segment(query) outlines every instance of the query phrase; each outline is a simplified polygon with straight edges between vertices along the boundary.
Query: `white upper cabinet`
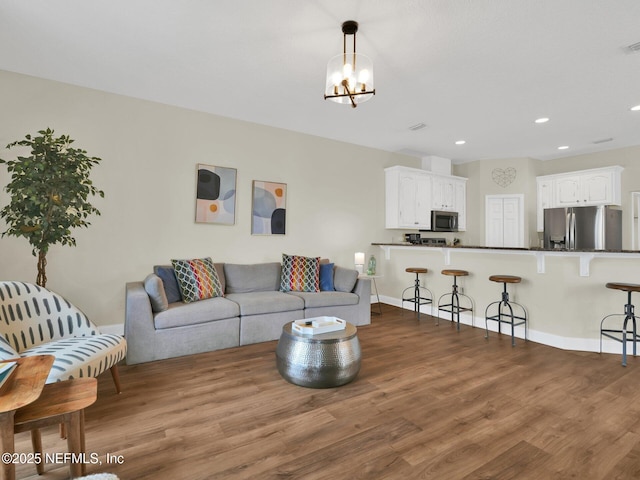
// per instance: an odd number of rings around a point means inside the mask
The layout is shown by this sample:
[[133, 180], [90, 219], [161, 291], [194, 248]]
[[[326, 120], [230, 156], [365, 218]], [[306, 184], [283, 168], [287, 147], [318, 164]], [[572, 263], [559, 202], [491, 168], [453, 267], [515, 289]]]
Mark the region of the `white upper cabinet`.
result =
[[459, 215], [459, 229], [464, 230], [466, 225], [466, 178], [432, 174], [428, 171], [406, 167], [396, 166], [385, 169], [385, 199], [386, 209], [385, 224], [386, 228], [407, 228], [427, 230], [431, 229], [431, 210], [457, 211]]
[[432, 192], [430, 175], [415, 169], [396, 167], [385, 168], [385, 228], [392, 228], [431, 229], [430, 207]]
[[432, 210], [436, 210], [458, 212], [458, 230], [466, 230], [466, 178], [447, 176], [439, 176], [435, 175], [432, 177], [433, 191], [433, 195]]
[[554, 204], [553, 192], [554, 186], [553, 180], [547, 177], [537, 177], [537, 231], [543, 231], [544, 215], [544, 209], [549, 208], [553, 208]]
[[455, 180], [446, 177], [432, 176], [433, 194], [432, 210], [455, 211]]
[[421, 228], [425, 229], [430, 228], [430, 215], [431, 183], [429, 177], [425, 175], [420, 175], [401, 173], [399, 176], [399, 184], [398, 223], [398, 227]]
[[624, 167], [616, 166], [572, 172], [561, 174], [537, 177], [537, 231], [543, 231], [543, 212], [545, 208], [603, 205], [621, 205], [621, 173]]

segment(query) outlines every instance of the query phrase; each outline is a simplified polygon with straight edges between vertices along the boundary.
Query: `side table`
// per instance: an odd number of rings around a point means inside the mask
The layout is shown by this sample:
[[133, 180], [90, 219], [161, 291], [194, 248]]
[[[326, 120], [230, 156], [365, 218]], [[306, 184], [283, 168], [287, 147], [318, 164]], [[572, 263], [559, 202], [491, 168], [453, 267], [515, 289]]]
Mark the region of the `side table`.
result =
[[[86, 377], [57, 382], [45, 385], [39, 398], [32, 403], [15, 411], [14, 428], [15, 433], [30, 431], [34, 453], [42, 457], [42, 446], [39, 428], [63, 423], [66, 427], [68, 450], [81, 460], [86, 452], [84, 432], [84, 409], [94, 403], [97, 398], [97, 379], [92, 377]], [[77, 462], [70, 460], [70, 478], [78, 477], [86, 473], [86, 466], [84, 462]], [[44, 463], [37, 463], [36, 468], [39, 475], [44, 473]]]
[[375, 292], [377, 300], [378, 310], [378, 312], [372, 311], [372, 313], [380, 315], [382, 315], [382, 311], [381, 306], [379, 295], [376, 282], [376, 279], [382, 277], [382, 275], [375, 275], [361, 274], [357, 277], [365, 279], [367, 278], [372, 280], [373, 285]]
[[[41, 355], [15, 359], [18, 365], [5, 384], [0, 392], [0, 447], [5, 454], [15, 454], [14, 431], [14, 419], [17, 410], [36, 401], [42, 392], [47, 378], [54, 361], [54, 357], [50, 355]], [[2, 480], [15, 480], [15, 464], [11, 462], [6, 463], [2, 462]]]

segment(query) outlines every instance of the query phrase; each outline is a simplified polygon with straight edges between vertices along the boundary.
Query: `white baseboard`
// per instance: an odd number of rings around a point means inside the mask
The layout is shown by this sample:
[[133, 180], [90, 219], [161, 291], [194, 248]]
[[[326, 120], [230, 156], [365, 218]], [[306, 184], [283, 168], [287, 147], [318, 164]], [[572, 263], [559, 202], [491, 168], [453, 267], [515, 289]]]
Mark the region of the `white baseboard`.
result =
[[[552, 347], [571, 351], [600, 352], [600, 339], [571, 337], [566, 337], [543, 332], [528, 328], [527, 333], [528, 340]], [[484, 317], [479, 317], [475, 311], [472, 319], [471, 313], [465, 312], [460, 315], [460, 323], [466, 325], [486, 330]], [[615, 341], [604, 339], [602, 342], [602, 353], [606, 353], [621, 354], [621, 344]], [[400, 299], [386, 296], [380, 296], [380, 302], [413, 311], [413, 304], [408, 304], [405, 301], [404, 308]], [[419, 309], [422, 314], [437, 316], [437, 305], [424, 305]], [[514, 334], [516, 338], [524, 339], [524, 327], [520, 326], [515, 328]], [[497, 322], [489, 322], [489, 332], [498, 332]], [[443, 312], [438, 316], [444, 320], [449, 321], [451, 317], [449, 313]], [[627, 354], [631, 355], [632, 351], [629, 346]], [[503, 326], [503, 333], [506, 331]]]

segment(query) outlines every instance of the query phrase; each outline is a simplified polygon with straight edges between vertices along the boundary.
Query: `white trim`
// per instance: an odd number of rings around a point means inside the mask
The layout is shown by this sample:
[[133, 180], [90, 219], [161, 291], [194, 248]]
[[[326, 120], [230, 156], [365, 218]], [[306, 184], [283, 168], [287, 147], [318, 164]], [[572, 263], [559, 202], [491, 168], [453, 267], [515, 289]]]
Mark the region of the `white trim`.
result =
[[[600, 339], [572, 337], [567, 337], [546, 333], [528, 328], [527, 333], [528, 341], [568, 351], [578, 351], [598, 353], [600, 348]], [[474, 315], [472, 320], [471, 314], [467, 313], [461, 313], [460, 318], [460, 323], [464, 325], [471, 326], [485, 330], [485, 318]], [[616, 354], [621, 356], [622, 348], [620, 343], [604, 338], [602, 345], [602, 353]], [[380, 299], [382, 303], [391, 305], [401, 307], [401, 300], [396, 298], [381, 295]], [[524, 339], [524, 326], [519, 326], [515, 328], [515, 337], [522, 340]], [[433, 305], [421, 306], [421, 313], [434, 316], [432, 312]], [[488, 330], [492, 333], [497, 333], [497, 322], [491, 322]], [[445, 313], [440, 316], [440, 320], [450, 321], [450, 315]], [[405, 303], [405, 310], [413, 311], [413, 308]], [[632, 350], [629, 345], [628, 350], [628, 355], [631, 355]], [[503, 336], [506, 330], [503, 327]], [[490, 341], [492, 337], [491, 333], [489, 339]]]

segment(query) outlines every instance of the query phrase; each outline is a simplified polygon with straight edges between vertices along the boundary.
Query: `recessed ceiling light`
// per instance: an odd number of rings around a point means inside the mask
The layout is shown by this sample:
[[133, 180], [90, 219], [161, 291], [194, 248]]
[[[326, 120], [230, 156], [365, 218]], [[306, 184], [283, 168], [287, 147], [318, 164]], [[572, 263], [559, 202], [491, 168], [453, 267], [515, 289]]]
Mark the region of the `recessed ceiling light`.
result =
[[640, 111], [640, 105], [638, 105], [631, 107], [630, 110], [633, 111]]
[[463, 145], [467, 142], [464, 140], [459, 140], [454, 143], [457, 145]]
[[565, 150], [569, 148], [569, 146], [560, 146], [559, 145], [558, 150]]
[[540, 123], [545, 123], [549, 121], [549, 118], [545, 117], [542, 117], [535, 120], [535, 123], [542, 124]]

